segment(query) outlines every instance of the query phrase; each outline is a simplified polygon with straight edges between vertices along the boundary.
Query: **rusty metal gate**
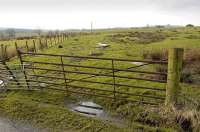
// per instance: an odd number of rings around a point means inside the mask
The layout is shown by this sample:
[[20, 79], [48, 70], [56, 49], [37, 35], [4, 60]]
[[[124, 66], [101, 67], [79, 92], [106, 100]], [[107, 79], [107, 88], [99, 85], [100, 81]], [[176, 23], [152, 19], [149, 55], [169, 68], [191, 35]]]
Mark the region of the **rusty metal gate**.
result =
[[108, 58], [88, 56], [77, 56], [61, 55], [40, 53], [24, 52], [19, 50], [18, 52], [23, 71], [24, 77], [25, 82], [28, 89], [50, 89], [64, 91], [68, 93], [73, 93], [99, 97], [108, 98], [115, 100], [124, 100], [136, 102], [144, 104], [149, 104], [154, 105], [159, 104], [164, 102], [165, 96], [165, 92], [166, 76], [167, 76], [166, 72], [157, 72], [154, 70], [152, 65], [157, 65], [166, 66], [167, 61], [138, 60], [126, 59], [112, 58]]

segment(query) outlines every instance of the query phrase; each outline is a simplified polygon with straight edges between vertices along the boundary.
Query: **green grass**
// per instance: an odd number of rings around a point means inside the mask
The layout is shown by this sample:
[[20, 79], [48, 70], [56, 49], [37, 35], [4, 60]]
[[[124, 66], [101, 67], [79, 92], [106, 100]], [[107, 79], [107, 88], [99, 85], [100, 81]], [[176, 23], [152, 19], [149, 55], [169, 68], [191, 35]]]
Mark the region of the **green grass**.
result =
[[7, 116], [16, 120], [27, 121], [31, 122], [35, 127], [45, 128], [51, 132], [70, 131], [77, 132], [81, 131], [90, 132], [98, 132], [96, 131], [109, 132], [115, 131], [124, 132], [128, 132], [141, 130], [146, 131], [173, 131], [172, 129], [168, 129], [156, 127], [151, 127], [137, 123], [132, 123], [131, 128], [126, 126], [124, 127], [116, 126], [118, 125], [110, 123], [107, 121], [101, 121], [97, 119], [93, 118], [86, 117], [73, 112], [64, 107], [63, 101], [65, 98], [64, 94], [50, 91], [46, 92], [46, 91], [41, 92], [19, 91], [17, 92], [9, 92], [5, 95], [6, 97], [2, 100], [0, 100], [1, 105], [0, 109], [4, 116]]
[[[199, 29], [190, 29], [186, 28], [168, 29], [145, 28], [143, 29], [133, 29], [111, 30], [100, 30], [95, 33], [72, 37], [70, 38], [62, 44], [63, 48], [58, 48], [58, 45], [53, 46], [52, 48], [40, 51], [38, 52], [46, 53], [59, 54], [83, 56], [88, 56], [91, 52], [96, 53], [102, 53], [101, 57], [107, 57], [131, 59], [143, 59], [143, 53], [147, 51], [153, 52], [166, 50], [169, 48], [174, 48], [176, 47], [188, 49], [196, 48], [194, 49], [200, 48], [200, 39], [197, 37], [187, 37], [191, 35], [199, 36]], [[56, 130], [60, 128], [84, 131], [97, 131], [98, 128], [104, 126], [103, 122], [71, 113], [67, 108], [63, 108], [63, 101], [64, 93], [50, 92], [38, 93], [32, 92], [28, 93], [24, 92], [12, 92], [7, 94], [7, 96], [3, 103], [6, 104], [1, 107], [7, 114], [13, 116], [13, 112], [17, 113], [17, 118], [22, 118], [26, 120], [32, 120], [29, 118], [32, 108], [37, 114], [42, 113], [48, 113], [40, 118], [36, 116], [32, 118], [37, 122], [33, 122], [42, 126], [40, 127], [51, 126]], [[165, 131], [180, 130], [180, 126], [172, 121], [167, 125], [162, 114], [158, 112], [152, 111], [156, 108], [149, 106], [131, 105], [125, 101], [120, 101], [114, 102], [88, 96], [84, 96], [82, 97], [94, 100], [103, 106], [114, 115], [120, 115], [126, 118], [129, 125], [127, 128], [120, 128], [108, 124], [104, 131], [109, 131], [118, 130], [123, 131], [138, 130], [141, 126], [141, 130], [148, 131], [154, 131], [158, 130]], [[109, 36], [121, 33], [119, 34], [127, 34], [127, 32], [144, 32], [161, 33], [166, 35], [165, 39], [157, 42], [141, 44], [136, 41], [130, 41], [130, 38], [124, 38], [124, 42], [113, 41]], [[63, 63], [70, 64], [76, 64], [92, 66], [111, 67], [111, 61], [84, 60], [70, 59], [65, 58]], [[198, 93], [200, 93], [199, 86], [192, 84], [182, 84], [182, 93], [187, 95], [198, 101]], [[155, 83], [151, 82], [121, 79], [117, 79], [116, 82], [122, 82], [126, 84], [149, 86], [165, 88], [165, 84]], [[165, 96], [165, 93], [162, 93], [149, 90], [145, 90], [124, 88], [118, 88], [119, 91], [127, 91], [131, 93], [144, 94], [150, 95]], [[31, 56], [33, 57], [24, 57], [25, 60], [41, 61], [48, 62], [60, 63], [60, 58], [52, 57], [46, 57], [42, 56], [38, 57]], [[85, 84], [78, 82], [74, 82], [73, 85], [83, 85], [91, 88], [110, 89], [114, 89], [111, 87], [105, 87], [104, 85], [92, 84]], [[14, 108], [14, 101], [21, 103], [23, 104], [19, 107], [26, 107], [24, 114], [18, 109], [14, 110], [9, 113], [7, 109], [8, 105], [11, 105], [8, 107]], [[117, 68], [127, 68], [134, 65], [124, 62], [115, 62]], [[65, 67], [66, 70], [82, 70], [90, 72], [101, 72], [98, 70], [93, 70], [89, 69]], [[91, 79], [95, 81], [112, 82], [112, 78], [99, 77]], [[69, 120], [76, 122], [80, 116], [82, 121], [78, 122], [81, 128], [75, 129], [76, 124], [66, 125]], [[105, 49], [96, 49], [97, 43], [108, 43], [110, 46]], [[68, 77], [77, 79], [86, 76], [73, 74], [66, 74]], [[147, 66], [139, 70], [155, 71], [155, 66]], [[121, 73], [121, 72], [116, 75], [133, 76], [138, 76], [138, 74], [128, 73]], [[39, 105], [41, 102], [51, 104], [46, 106], [49, 110], [40, 110], [44, 106]], [[61, 73], [51, 72], [47, 73], [56, 76], [61, 76]], [[142, 115], [146, 114], [146, 109], [149, 114], [145, 117], [145, 121], [141, 121]], [[19, 63], [15, 57], [9, 64], [15, 64]], [[45, 66], [45, 68], [52, 68], [57, 69], [61, 67]], [[134, 99], [141, 99], [137, 97], [128, 96], [127, 98]], [[53, 82], [60, 83], [63, 81], [55, 80], [50, 80]], [[44, 74], [44, 72], [37, 70], [37, 74]], [[59, 118], [63, 116], [67, 118], [64, 121]], [[58, 112], [58, 117], [53, 114], [54, 112]], [[26, 100], [21, 100], [21, 97], [26, 97]], [[165, 128], [170, 128], [173, 130], [165, 129]], [[37, 119], [42, 120], [40, 123]], [[28, 102], [32, 102], [30, 106]], [[41, 67], [43, 65], [36, 65]], [[58, 111], [54, 108], [60, 109]], [[57, 125], [53, 123], [58, 122]], [[106, 71], [100, 71], [105, 73]], [[146, 101], [150, 101], [147, 98]], [[86, 129], [85, 126], [89, 126]], [[31, 107], [36, 107], [35, 109]], [[48, 120], [43, 120], [43, 118]], [[66, 116], [69, 115], [69, 118]]]

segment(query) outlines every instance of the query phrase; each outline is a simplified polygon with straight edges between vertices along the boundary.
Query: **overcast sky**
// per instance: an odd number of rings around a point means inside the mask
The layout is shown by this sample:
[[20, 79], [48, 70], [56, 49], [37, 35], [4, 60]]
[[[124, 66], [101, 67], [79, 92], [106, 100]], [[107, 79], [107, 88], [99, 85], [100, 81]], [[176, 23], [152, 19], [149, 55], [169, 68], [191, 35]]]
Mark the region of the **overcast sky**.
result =
[[123, 27], [132, 27], [150, 25], [168, 24], [177, 25], [184, 25], [190, 23], [197, 25], [200, 25], [200, 0], [0, 0], [0, 27], [32, 28], [57, 29], [86, 28], [90, 28], [91, 21], [93, 21], [94, 28], [100, 28]]

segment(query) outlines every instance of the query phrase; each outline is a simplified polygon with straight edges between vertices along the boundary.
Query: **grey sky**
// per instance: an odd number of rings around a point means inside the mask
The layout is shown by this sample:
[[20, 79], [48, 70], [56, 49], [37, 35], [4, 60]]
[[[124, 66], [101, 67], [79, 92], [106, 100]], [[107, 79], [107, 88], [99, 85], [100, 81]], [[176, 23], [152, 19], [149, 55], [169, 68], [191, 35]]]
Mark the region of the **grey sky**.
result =
[[[24, 23], [24, 27], [28, 27], [32, 28], [36, 27], [47, 28], [88, 28], [90, 21], [94, 21], [94, 26], [96, 22], [97, 28], [125, 26], [143, 26], [146, 24], [182, 24], [193, 23], [200, 26], [200, 16], [198, 15], [200, 11], [200, 0], [103, 0], [39, 0], [0, 0], [0, 18], [2, 18], [0, 22], [0, 26], [11, 26], [22, 27]], [[31, 18], [35, 21], [27, 20]], [[17, 21], [16, 18], [20, 18]], [[10, 22], [12, 19], [12, 23]], [[60, 22], [63, 21], [63, 23]]]

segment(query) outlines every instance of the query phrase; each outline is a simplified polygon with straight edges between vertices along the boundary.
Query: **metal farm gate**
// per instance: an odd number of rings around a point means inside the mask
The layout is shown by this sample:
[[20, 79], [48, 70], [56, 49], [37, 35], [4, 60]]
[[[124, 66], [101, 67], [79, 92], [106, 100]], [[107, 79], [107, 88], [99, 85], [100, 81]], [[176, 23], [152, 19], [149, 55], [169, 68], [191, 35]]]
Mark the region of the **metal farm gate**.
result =
[[[165, 90], [166, 84], [167, 73], [161, 72], [157, 72], [153, 69], [152, 65], [160, 65], [166, 68], [167, 60], [159, 61], [137, 60], [127, 59], [109, 58], [86, 56], [77, 56], [61, 55], [38, 53], [26, 52], [18, 51], [20, 61], [22, 66], [24, 77], [25, 82], [28, 89], [50, 89], [64, 91], [68, 93], [73, 93], [99, 97], [108, 98], [115, 100], [124, 100], [146, 104], [156, 105], [164, 102], [165, 98], [166, 88]], [[151, 69], [153, 71], [148, 71]]]

